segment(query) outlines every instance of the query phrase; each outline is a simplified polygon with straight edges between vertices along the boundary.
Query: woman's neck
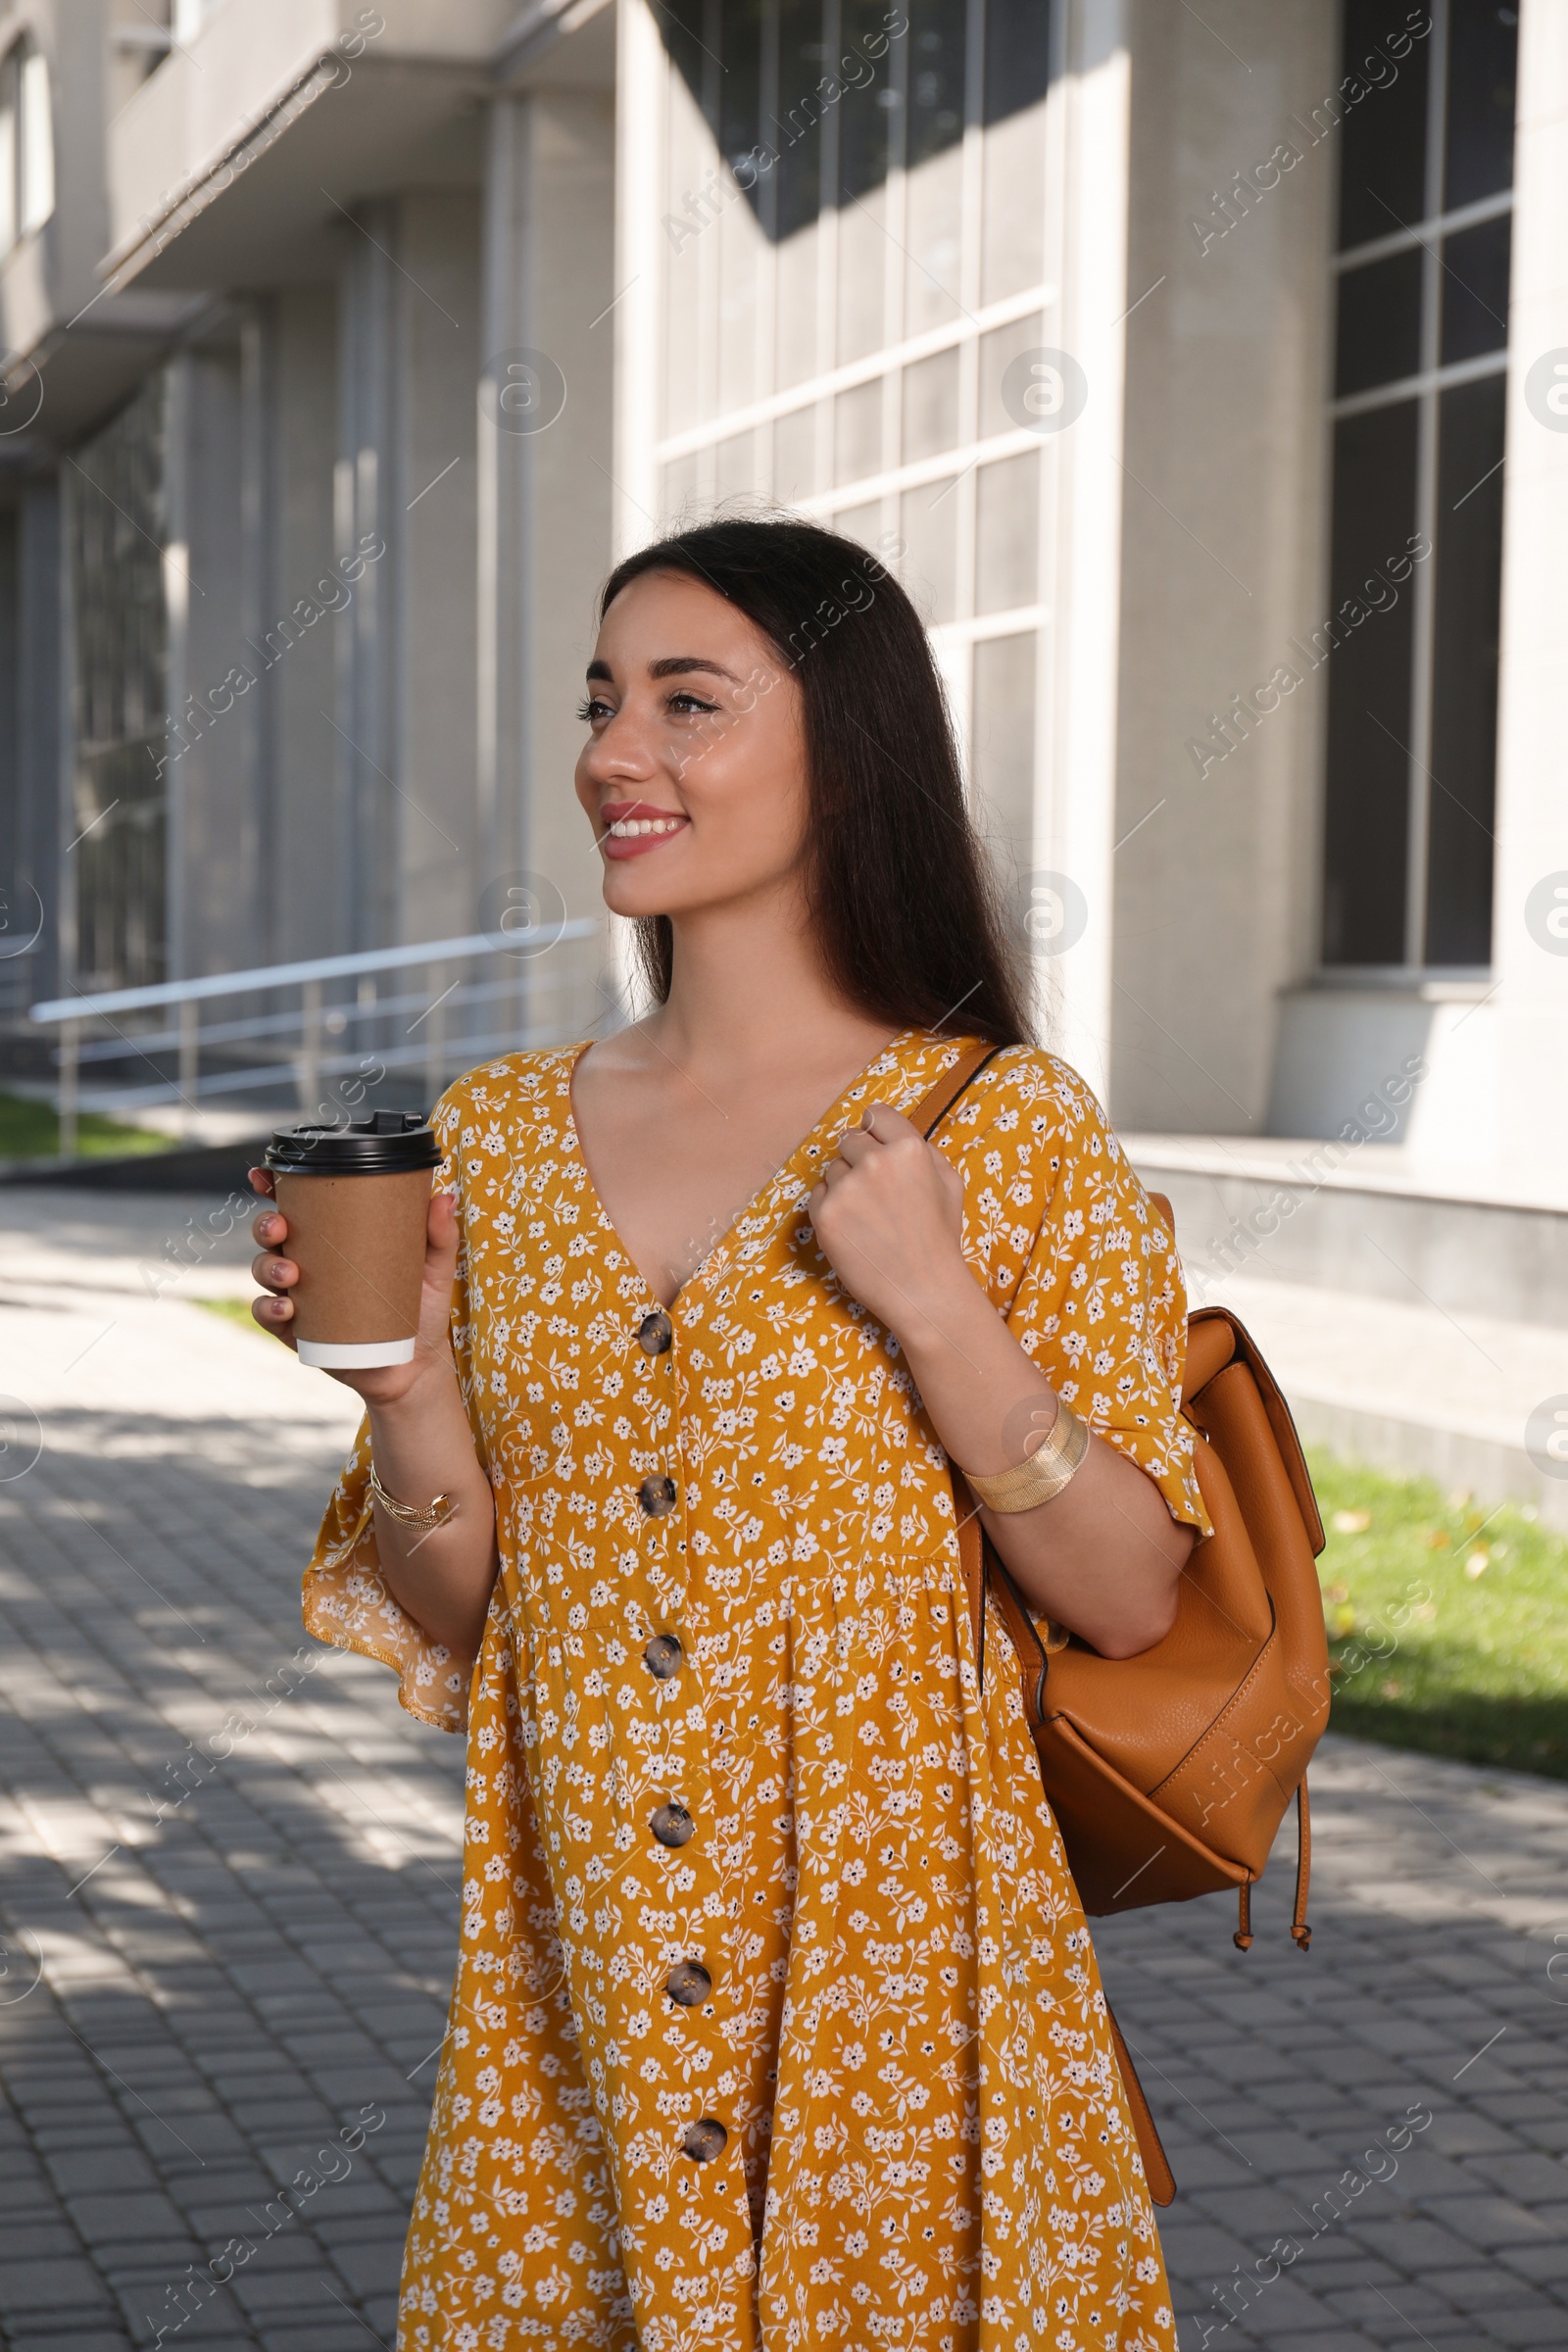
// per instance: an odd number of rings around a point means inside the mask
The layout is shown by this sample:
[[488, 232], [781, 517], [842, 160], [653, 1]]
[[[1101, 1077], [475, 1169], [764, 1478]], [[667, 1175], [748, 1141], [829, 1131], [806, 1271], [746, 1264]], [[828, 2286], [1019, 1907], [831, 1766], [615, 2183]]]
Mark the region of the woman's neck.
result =
[[783, 907], [715, 909], [676, 918], [670, 997], [639, 1026], [657, 1048], [697, 1080], [723, 1083], [736, 1073], [770, 1068], [781, 1073], [861, 1067], [895, 1033], [894, 1025], [850, 1004], [828, 974], [807, 922]]

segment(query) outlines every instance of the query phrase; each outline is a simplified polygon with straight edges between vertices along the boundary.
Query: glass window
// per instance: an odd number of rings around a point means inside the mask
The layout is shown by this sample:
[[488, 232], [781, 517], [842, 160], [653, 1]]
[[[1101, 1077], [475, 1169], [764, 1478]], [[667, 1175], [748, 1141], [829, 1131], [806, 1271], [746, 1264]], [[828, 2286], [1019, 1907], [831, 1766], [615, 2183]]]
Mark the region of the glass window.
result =
[[0, 256], [10, 251], [18, 235], [17, 168], [19, 137], [17, 74], [14, 57], [0, 66]]
[[966, 0], [909, 0], [909, 74], [907, 165], [912, 169], [958, 141], [963, 124], [967, 17]]
[[956, 476], [905, 493], [900, 502], [900, 531], [907, 549], [902, 564], [902, 580], [927, 625], [942, 625], [955, 617], [956, 577]]
[[1444, 182], [1444, 206], [1450, 211], [1512, 186], [1519, 11], [1517, 6], [1496, 5], [1494, 0], [1448, 0], [1447, 118]]
[[152, 375], [113, 423], [80, 449], [65, 482], [74, 640], [73, 710], [73, 830], [83, 835], [69, 860], [75, 888], [77, 983], [91, 989], [146, 984], [165, 977], [166, 766], [186, 748], [167, 713], [168, 628], [164, 579], [167, 373]]
[[891, 60], [883, 0], [844, 0], [840, 22], [841, 55], [862, 60], [851, 68], [852, 80], [835, 114], [838, 148], [838, 185], [841, 204], [851, 204], [883, 185], [900, 136], [900, 108], [897, 86], [890, 72]]
[[1015, 884], [1031, 869], [1034, 823], [1034, 751], [1037, 640], [1033, 631], [980, 641], [973, 648], [972, 722], [970, 766], [976, 818], [981, 832], [993, 842], [1004, 882]]
[[1511, 214], [1505, 214], [1446, 237], [1443, 242], [1442, 323], [1441, 359], [1445, 365], [1506, 348], [1511, 246]]
[[24, 57], [20, 80], [21, 150], [19, 183], [20, 228], [24, 234], [40, 227], [53, 214], [55, 202], [54, 151], [49, 73], [46, 59], [34, 50]]
[[874, 500], [864, 504], [840, 511], [832, 518], [832, 527], [844, 536], [856, 541], [869, 550], [880, 553], [879, 544], [883, 530], [881, 502]]
[[40, 228], [53, 214], [55, 203], [55, 172], [50, 76], [46, 58], [25, 41], [16, 44], [0, 64], [0, 255], [10, 250], [19, 237]]
[[718, 499], [752, 495], [756, 489], [756, 434], [748, 431], [730, 437], [718, 444], [715, 453], [715, 489]]
[[698, 495], [699, 466], [697, 455], [693, 454], [666, 465], [662, 471], [661, 493], [662, 513], [666, 521], [688, 514], [696, 507]]
[[834, 471], [837, 484], [845, 484], [879, 473], [882, 469], [882, 379], [875, 379], [836, 396], [834, 429]]
[[1335, 389], [1339, 398], [1414, 374], [1419, 367], [1423, 254], [1417, 246], [1376, 262], [1341, 271], [1339, 282]]
[[818, 86], [824, 75], [826, 59], [820, 0], [778, 0], [778, 98], [774, 140], [780, 159], [771, 176], [776, 183], [776, 234], [784, 239], [814, 220], [820, 208], [821, 123], [824, 107]]
[[817, 407], [813, 404], [791, 412], [775, 420], [773, 431], [772, 492], [777, 499], [787, 504], [812, 495], [818, 486], [816, 475]]
[[1049, 0], [986, 0], [984, 37], [985, 48], [983, 121], [987, 127], [1038, 103], [1046, 94], [1049, 81], [1053, 10]]
[[1008, 413], [1002, 400], [1002, 380], [1007, 367], [1018, 354], [1043, 346], [1043, 318], [1038, 312], [991, 331], [979, 338], [979, 436], [984, 439], [1016, 429], [1016, 418]]
[[1407, 401], [1340, 420], [1335, 436], [1331, 621], [1307, 652], [1320, 658], [1331, 643], [1325, 839], [1323, 956], [1327, 964], [1401, 964], [1405, 959], [1405, 900], [1409, 804], [1412, 621], [1414, 603], [1409, 581], [1391, 580], [1416, 527], [1417, 403]]
[[980, 467], [977, 478], [975, 605], [978, 612], [989, 613], [1037, 602], [1039, 567], [1039, 452], [1033, 450]]
[[[1373, 70], [1377, 84], [1345, 115], [1337, 135], [1341, 141], [1340, 248], [1347, 251], [1420, 220], [1425, 213], [1426, 140], [1430, 37], [1414, 40], [1389, 79], [1391, 51]], [[1407, 0], [1346, 0], [1341, 74], [1350, 75], [1393, 35], [1396, 47], [1410, 38]], [[1313, 117], [1326, 132], [1329, 126], [1321, 108]]]
[[909, 464], [954, 448], [958, 438], [958, 351], [955, 348], [932, 355], [905, 369], [903, 379], [903, 461]]
[[1446, 390], [1440, 402], [1436, 583], [1426, 960], [1439, 966], [1486, 963], [1490, 956], [1502, 524], [1504, 376], [1500, 373]]
[[[1331, 576], [1334, 621], [1318, 635], [1330, 664], [1325, 802], [1322, 952], [1328, 964], [1466, 967], [1490, 961], [1505, 371], [1507, 355], [1517, 11], [1486, 0], [1445, 0], [1388, 79], [1405, 17], [1380, 0], [1343, 0], [1345, 74], [1382, 38], [1386, 65], [1351, 86], [1342, 130]], [[1419, 560], [1401, 580], [1397, 572], [1408, 545]]]

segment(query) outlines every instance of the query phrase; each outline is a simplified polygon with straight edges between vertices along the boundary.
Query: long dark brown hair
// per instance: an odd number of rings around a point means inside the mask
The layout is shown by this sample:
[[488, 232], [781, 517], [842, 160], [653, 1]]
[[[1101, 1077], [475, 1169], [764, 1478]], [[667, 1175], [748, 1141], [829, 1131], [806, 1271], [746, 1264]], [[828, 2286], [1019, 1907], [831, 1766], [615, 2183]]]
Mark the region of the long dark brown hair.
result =
[[[600, 618], [629, 582], [651, 571], [690, 574], [725, 598], [765, 636], [802, 688], [809, 797], [806, 897], [829, 973], [851, 1003], [893, 1026], [981, 1036], [1005, 1046], [1029, 1037], [1017, 962], [1003, 920], [996, 885], [967, 810], [947, 703], [924, 630], [910, 601], [877, 557], [858, 544], [804, 520], [745, 518], [711, 520], [643, 548], [617, 565], [602, 591]], [[658, 1002], [668, 998], [674, 938], [669, 918], [657, 915], [638, 923], [639, 959]]]

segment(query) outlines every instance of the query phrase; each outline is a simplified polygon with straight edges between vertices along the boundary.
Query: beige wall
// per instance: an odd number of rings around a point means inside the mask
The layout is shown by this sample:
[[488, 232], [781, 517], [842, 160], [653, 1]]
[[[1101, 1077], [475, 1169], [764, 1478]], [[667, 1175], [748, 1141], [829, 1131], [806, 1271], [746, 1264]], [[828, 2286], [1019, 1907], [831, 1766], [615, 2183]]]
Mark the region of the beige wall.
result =
[[[1558, 0], [1526, 0], [1521, 13], [1520, 82], [1505, 488], [1494, 968], [1498, 985], [1495, 998], [1472, 1026], [1488, 1023], [1495, 1116], [1491, 1126], [1499, 1173], [1523, 1174], [1535, 1192], [1568, 1200], [1568, 956], [1543, 945], [1543, 909], [1527, 920], [1532, 894], [1551, 875], [1568, 876], [1568, 799], [1563, 780], [1563, 711], [1568, 693], [1568, 431], [1543, 421], [1542, 384], [1531, 377], [1545, 354], [1568, 354], [1568, 280], [1562, 265], [1568, 207], [1568, 14]], [[1466, 1104], [1456, 1091], [1447, 1124], [1450, 1134], [1465, 1116]]]
[[1125, 431], [1115, 880], [1112, 1095], [1116, 1119], [1131, 1128], [1240, 1132], [1263, 1126], [1281, 986], [1311, 965], [1314, 939], [1321, 675], [1291, 694], [1242, 746], [1200, 779], [1187, 741], [1209, 736], [1208, 714], [1269, 678], [1292, 637], [1320, 619], [1325, 568], [1327, 273], [1338, 170], [1337, 140], [1307, 150], [1227, 233], [1204, 246], [1192, 219], [1221, 221], [1211, 203], [1220, 171], [1253, 173], [1293, 132], [1288, 118], [1324, 96], [1335, 76], [1335, 7], [1327, 0], [1263, 11], [1244, 0], [1216, 0], [1198, 17], [1163, 0], [1140, 0], [1132, 14], [1132, 121]]

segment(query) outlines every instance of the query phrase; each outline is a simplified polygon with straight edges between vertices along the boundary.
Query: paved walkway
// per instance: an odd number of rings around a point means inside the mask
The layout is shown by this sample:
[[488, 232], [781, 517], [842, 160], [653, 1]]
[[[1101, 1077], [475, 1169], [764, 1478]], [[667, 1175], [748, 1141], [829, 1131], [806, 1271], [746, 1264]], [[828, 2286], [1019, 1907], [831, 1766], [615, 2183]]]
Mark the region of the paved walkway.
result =
[[[195, 1270], [164, 1281], [210, 1203], [0, 1193], [0, 2342], [24, 2352], [119, 2352], [155, 2343], [322, 2352], [391, 2340], [397, 2255], [419, 2150], [455, 1946], [462, 1758], [457, 1744], [404, 1717], [380, 1669], [306, 1643], [298, 1626], [298, 1567], [350, 1423], [335, 1388], [192, 1300], [240, 1289], [241, 1233], [195, 1251]], [[1318, 1849], [1312, 1955], [1298, 1957], [1285, 1935], [1286, 1873], [1264, 1886], [1251, 1954], [1233, 1951], [1229, 1907], [1214, 1901], [1104, 1923], [1099, 1949], [1183, 2187], [1164, 2230], [1187, 2352], [1205, 2343], [1310, 2352], [1393, 2344], [1568, 2344], [1568, 1788], [1331, 1740], [1314, 1775]]]

